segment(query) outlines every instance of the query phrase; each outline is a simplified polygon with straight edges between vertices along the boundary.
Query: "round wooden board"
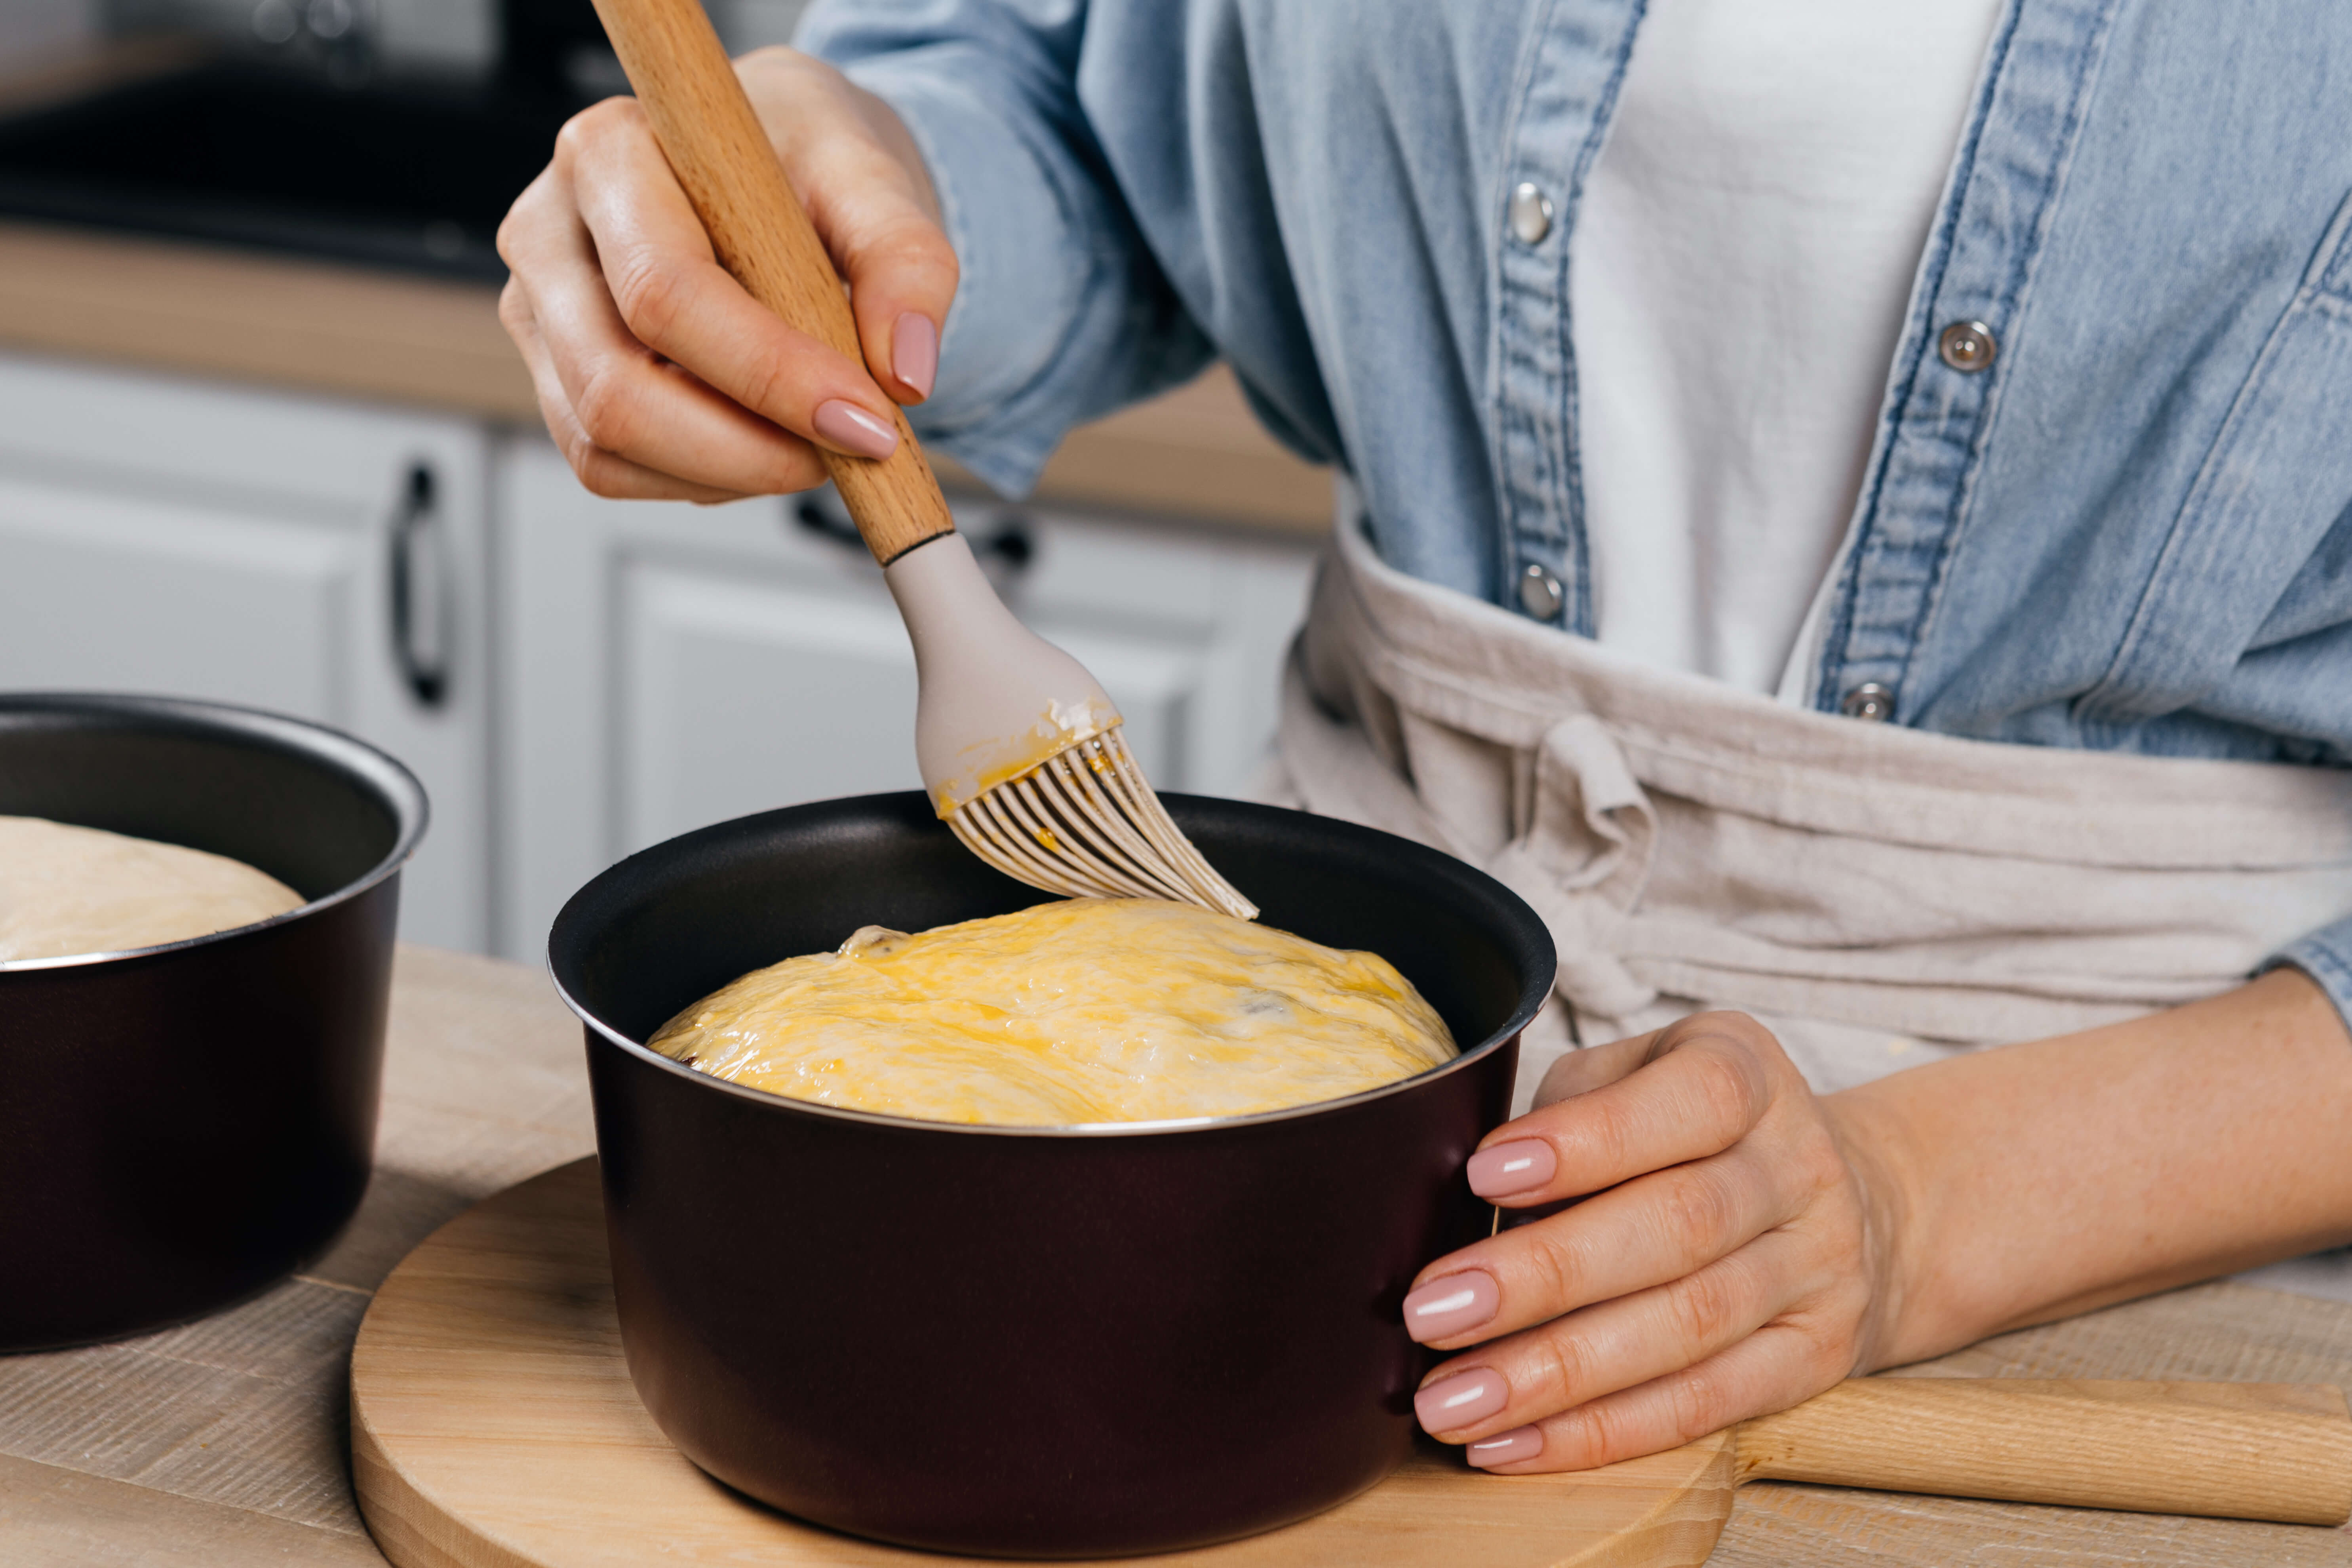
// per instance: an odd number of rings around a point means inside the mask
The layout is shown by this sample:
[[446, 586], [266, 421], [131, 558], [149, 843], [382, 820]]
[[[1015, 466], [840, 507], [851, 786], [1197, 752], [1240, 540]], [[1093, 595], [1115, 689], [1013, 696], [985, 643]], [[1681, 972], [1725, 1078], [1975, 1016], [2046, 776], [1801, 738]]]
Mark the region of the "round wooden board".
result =
[[[833, 1533], [767, 1509], [712, 1481], [668, 1444], [635, 1396], [624, 1363], [613, 1300], [595, 1161], [562, 1166], [492, 1197], [442, 1227], [407, 1258], [380, 1289], [357, 1337], [352, 1370], [352, 1461], [360, 1505], [378, 1544], [399, 1568], [630, 1568], [645, 1563], [773, 1565], [777, 1568], [902, 1568], [982, 1561], [903, 1551]], [[1147, 1560], [1192, 1568], [1419, 1568], [1472, 1561], [1496, 1568], [1614, 1568], [1614, 1564], [1694, 1565], [1706, 1560], [1730, 1509], [1731, 1466], [1727, 1440], [1717, 1436], [1673, 1452], [1575, 1476], [1497, 1478], [1470, 1470], [1454, 1451], [1427, 1447], [1372, 1490], [1301, 1524], [1240, 1542]]]

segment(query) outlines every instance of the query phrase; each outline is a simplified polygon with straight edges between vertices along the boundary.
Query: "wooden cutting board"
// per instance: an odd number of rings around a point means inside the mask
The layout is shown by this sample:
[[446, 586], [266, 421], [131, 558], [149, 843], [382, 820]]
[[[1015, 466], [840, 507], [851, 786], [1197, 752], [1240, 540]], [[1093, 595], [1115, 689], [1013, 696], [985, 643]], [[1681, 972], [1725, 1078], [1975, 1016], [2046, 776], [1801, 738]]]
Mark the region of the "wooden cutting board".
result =
[[[612, 1295], [595, 1163], [590, 1158], [522, 1183], [451, 1221], [408, 1257], [382, 1286], [356, 1339], [352, 1371], [352, 1460], [360, 1505], [379, 1545], [399, 1568], [634, 1568], [646, 1563], [758, 1563], [781, 1568], [903, 1568], [982, 1561], [902, 1551], [832, 1533], [763, 1508], [713, 1482], [668, 1444], [637, 1399], [625, 1368]], [[1297, 1526], [1225, 1545], [1140, 1561], [1171, 1568], [1433, 1568], [1474, 1558], [1491, 1568], [1697, 1563], [1708, 1554], [1728, 1503], [1729, 1438], [1719, 1438], [1581, 1475], [1499, 1478], [1471, 1471], [1454, 1451], [1428, 1447], [1370, 1492]]]
[[[2338, 1387], [2293, 1384], [1864, 1377], [1675, 1451], [1577, 1475], [1501, 1478], [1469, 1470], [1455, 1453], [1427, 1447], [1366, 1495], [1286, 1530], [1159, 1561], [1229, 1568], [1338, 1563], [1401, 1568], [1457, 1562], [1475, 1540], [1476, 1560], [1501, 1568], [1695, 1568], [1710, 1555], [1740, 1479], [1761, 1478], [2338, 1525], [2352, 1516], [2352, 1415]], [[594, 1163], [583, 1160], [512, 1188], [444, 1226], [387, 1279], [360, 1331], [352, 1362], [352, 1443], [357, 1497], [380, 1545], [403, 1568], [583, 1568], [644, 1562], [863, 1564], [951, 1561], [839, 1537], [745, 1500], [709, 1479], [667, 1444], [636, 1399], [620, 1351]]]

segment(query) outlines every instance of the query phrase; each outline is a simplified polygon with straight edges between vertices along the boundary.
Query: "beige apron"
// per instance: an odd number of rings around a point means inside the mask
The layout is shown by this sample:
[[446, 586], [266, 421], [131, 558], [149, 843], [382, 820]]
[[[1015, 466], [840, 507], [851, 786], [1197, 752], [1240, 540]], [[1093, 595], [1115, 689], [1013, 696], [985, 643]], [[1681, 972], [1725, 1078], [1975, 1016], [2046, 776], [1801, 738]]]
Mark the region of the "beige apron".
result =
[[1975, 742], [1795, 709], [1697, 678], [1660, 670], [1386, 567], [1355, 526], [1341, 526], [1287, 675], [1278, 763], [1268, 792], [1295, 805], [1411, 837], [1485, 868], [1526, 898], [1552, 929], [1560, 954], [1557, 1002], [1528, 1037], [1518, 1109], [1570, 1037], [1598, 1044], [1710, 1005], [1746, 1009], [1772, 1025], [1811, 1082], [1826, 1092], [1960, 1049], [2084, 1028], [2229, 989], [2293, 940], [2352, 912], [2352, 773], [2312, 767], [2129, 756]]

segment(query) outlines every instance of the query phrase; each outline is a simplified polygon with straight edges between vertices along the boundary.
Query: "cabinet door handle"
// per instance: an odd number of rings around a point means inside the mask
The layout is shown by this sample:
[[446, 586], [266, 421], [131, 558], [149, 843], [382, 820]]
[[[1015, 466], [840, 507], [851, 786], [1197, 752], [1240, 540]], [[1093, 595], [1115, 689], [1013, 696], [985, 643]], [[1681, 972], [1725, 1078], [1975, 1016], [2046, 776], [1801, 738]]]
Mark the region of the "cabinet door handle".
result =
[[389, 618], [394, 658], [402, 680], [417, 704], [428, 709], [440, 707], [447, 698], [452, 625], [445, 529], [437, 507], [436, 477], [431, 468], [421, 462], [411, 466], [390, 530]]
[[1016, 513], [1003, 518], [995, 528], [986, 535], [971, 540], [970, 546], [985, 568], [992, 562], [999, 563], [1007, 574], [1018, 574], [1026, 569], [1034, 558], [1036, 549], [1029, 521]]

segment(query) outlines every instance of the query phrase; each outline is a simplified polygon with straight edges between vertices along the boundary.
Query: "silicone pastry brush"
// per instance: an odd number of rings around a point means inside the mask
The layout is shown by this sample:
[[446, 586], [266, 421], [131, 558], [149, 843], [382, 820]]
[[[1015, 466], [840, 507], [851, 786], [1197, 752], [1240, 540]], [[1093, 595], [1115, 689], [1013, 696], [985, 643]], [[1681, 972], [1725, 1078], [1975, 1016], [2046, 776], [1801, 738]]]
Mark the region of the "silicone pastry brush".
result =
[[[1171, 819], [1123, 741], [1118, 711], [1083, 666], [1024, 626], [1003, 604], [962, 539], [903, 413], [894, 410], [898, 445], [880, 460], [824, 453], [830, 475], [861, 535], [881, 565], [914, 645], [919, 681], [916, 753], [935, 807], [966, 845], [995, 868], [1030, 885], [1069, 896], [1135, 896], [1189, 901], [1249, 919], [1258, 911], [1210, 866]], [[596, 0], [596, 8], [665, 154], [725, 267], [759, 301], [792, 326], [864, 363], [844, 287], [764, 134], [710, 24], [697, 0]]]

